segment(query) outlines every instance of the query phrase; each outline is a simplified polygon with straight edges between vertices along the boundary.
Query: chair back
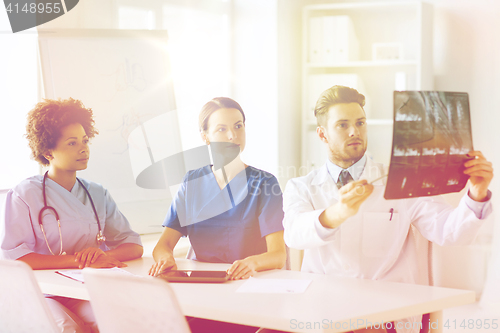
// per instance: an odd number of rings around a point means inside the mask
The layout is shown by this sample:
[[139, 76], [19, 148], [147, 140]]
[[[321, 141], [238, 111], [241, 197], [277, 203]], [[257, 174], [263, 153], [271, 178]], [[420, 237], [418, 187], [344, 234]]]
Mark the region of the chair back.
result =
[[193, 248], [191, 244], [190, 243], [188, 250], [186, 254], [186, 259], [193, 260], [195, 257], [195, 253]]
[[99, 329], [101, 333], [130, 333], [143, 332], [154, 333], [158, 332], [181, 333], [190, 333], [189, 328], [185, 318], [181, 311], [174, 293], [168, 282], [159, 278], [135, 276], [123, 273], [89, 268], [85, 268], [83, 272], [85, 284], [90, 296], [90, 300]]
[[46, 333], [53, 333], [60, 332], [57, 326], [33, 273], [32, 269], [25, 262], [14, 260], [0, 260], [0, 332], [5, 333], [31, 333], [35, 332]]
[[[5, 217], [4, 215], [5, 207], [5, 201], [8, 190], [4, 190], [0, 189], [0, 224], [2, 223]], [[3, 259], [7, 259], [9, 258], [5, 257], [3, 253], [4, 251], [0, 249], [0, 260]], [[0, 233], [2, 232], [0, 229]]]

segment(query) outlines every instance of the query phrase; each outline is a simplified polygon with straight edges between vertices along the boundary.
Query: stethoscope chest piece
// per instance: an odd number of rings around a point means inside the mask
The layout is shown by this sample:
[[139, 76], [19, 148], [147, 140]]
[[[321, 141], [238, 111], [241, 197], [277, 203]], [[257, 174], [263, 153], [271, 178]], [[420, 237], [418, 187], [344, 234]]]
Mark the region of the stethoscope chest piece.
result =
[[103, 234], [101, 230], [100, 229], [96, 237], [97, 242], [99, 246], [106, 241], [106, 237]]

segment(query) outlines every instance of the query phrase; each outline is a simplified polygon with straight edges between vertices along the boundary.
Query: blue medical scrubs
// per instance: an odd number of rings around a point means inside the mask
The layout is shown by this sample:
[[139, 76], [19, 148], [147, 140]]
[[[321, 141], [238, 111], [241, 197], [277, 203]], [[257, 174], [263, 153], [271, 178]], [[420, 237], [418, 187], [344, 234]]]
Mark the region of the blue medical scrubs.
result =
[[221, 190], [209, 165], [199, 169], [190, 171], [186, 175], [168, 212], [163, 225], [178, 231], [189, 238], [197, 260], [209, 262], [230, 263], [249, 256], [263, 253], [267, 251], [265, 236], [272, 233], [283, 230], [282, 221], [284, 216], [282, 198], [282, 193], [277, 180], [272, 174], [249, 166], [230, 181], [228, 185]]
[[[37, 175], [23, 181], [8, 192], [6, 197], [4, 215], [0, 220], [0, 259], [2, 255], [7, 259], [18, 259], [32, 252], [45, 255], [51, 255], [45, 239], [54, 253], [58, 254], [60, 250], [61, 239], [56, 218], [52, 211], [46, 210], [42, 217], [42, 221], [46, 234], [46, 239], [41, 230], [38, 218], [39, 213], [44, 206], [42, 191], [43, 175]], [[58, 213], [61, 224], [60, 230], [62, 237], [63, 251], [70, 255], [90, 247], [99, 247], [96, 238], [99, 229], [92, 205], [85, 191], [77, 180], [70, 192], [49, 178], [46, 182], [46, 192], [47, 204], [55, 209]], [[106, 241], [103, 245], [110, 249], [114, 249], [123, 243], [131, 243], [141, 245], [140, 236], [130, 228], [129, 222], [119, 210], [116, 204], [107, 190], [99, 184], [84, 179], [80, 179], [89, 192], [93, 200]]]

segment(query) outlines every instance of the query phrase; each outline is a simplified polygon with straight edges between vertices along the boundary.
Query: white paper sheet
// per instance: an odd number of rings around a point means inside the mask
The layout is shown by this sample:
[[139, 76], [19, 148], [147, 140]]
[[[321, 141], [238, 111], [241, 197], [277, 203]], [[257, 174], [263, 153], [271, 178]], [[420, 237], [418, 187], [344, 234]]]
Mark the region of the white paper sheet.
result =
[[264, 279], [254, 278], [250, 277], [243, 285], [238, 288], [236, 292], [247, 293], [303, 293], [307, 288], [312, 281], [312, 280], [283, 279]]
[[[84, 283], [84, 280], [82, 270], [66, 270], [62, 271], [55, 271], [55, 274], [56, 273], [74, 280]], [[115, 272], [118, 272], [130, 275], [135, 275], [123, 269], [116, 267], [112, 267], [114, 268], [104, 268], [100, 270], [107, 270]]]

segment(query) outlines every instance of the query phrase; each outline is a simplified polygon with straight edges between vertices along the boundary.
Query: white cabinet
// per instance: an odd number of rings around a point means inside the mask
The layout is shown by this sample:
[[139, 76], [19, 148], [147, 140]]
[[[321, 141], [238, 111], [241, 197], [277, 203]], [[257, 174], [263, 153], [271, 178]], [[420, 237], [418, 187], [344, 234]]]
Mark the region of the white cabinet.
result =
[[316, 120], [313, 112], [315, 103], [321, 92], [334, 85], [345, 85], [355, 88], [367, 97], [365, 109], [368, 120], [368, 153], [380, 162], [388, 164], [390, 160], [392, 142], [393, 94], [394, 90], [432, 90], [433, 83], [432, 64], [432, 8], [430, 4], [419, 1], [399, 1], [390, 2], [348, 3], [334, 3], [305, 6], [303, 10], [303, 27], [302, 130], [302, 165], [309, 169], [321, 166], [326, 160], [326, 151], [316, 134]]

